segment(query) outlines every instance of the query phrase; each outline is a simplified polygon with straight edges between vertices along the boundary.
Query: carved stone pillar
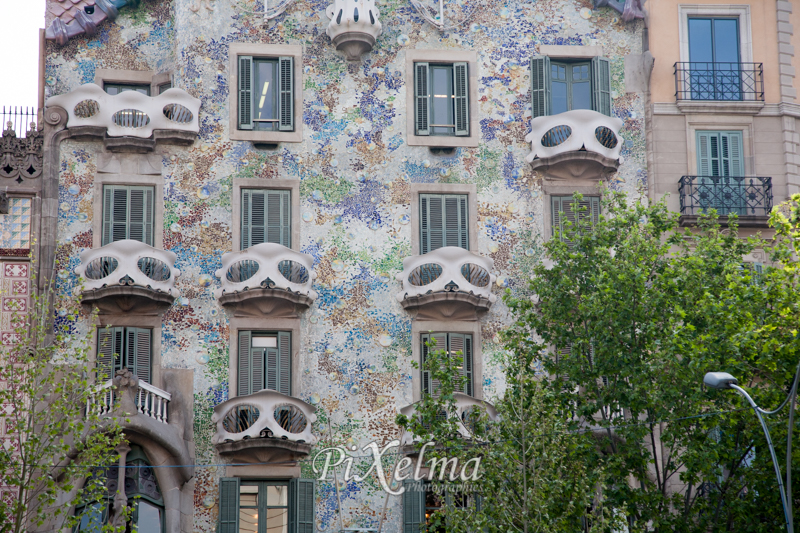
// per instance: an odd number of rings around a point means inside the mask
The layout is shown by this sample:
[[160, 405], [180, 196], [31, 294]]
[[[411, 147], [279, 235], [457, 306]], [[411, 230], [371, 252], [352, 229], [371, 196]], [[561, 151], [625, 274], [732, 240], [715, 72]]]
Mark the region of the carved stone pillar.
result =
[[130, 369], [125, 368], [116, 371], [112, 383], [118, 394], [120, 399], [120, 416], [133, 416], [137, 414], [138, 410], [136, 403], [136, 396], [138, 389], [139, 380]]
[[119, 455], [118, 482], [118, 489], [115, 495], [110, 523], [115, 527], [120, 527], [125, 524], [123, 512], [128, 500], [125, 490], [125, 485], [126, 465], [127, 455], [131, 450], [127, 443], [121, 443], [114, 449]]

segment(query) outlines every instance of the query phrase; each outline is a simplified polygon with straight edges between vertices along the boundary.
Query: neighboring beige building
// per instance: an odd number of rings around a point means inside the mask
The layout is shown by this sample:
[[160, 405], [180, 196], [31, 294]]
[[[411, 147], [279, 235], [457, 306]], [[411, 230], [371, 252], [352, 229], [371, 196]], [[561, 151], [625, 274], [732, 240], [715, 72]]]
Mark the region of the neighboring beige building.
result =
[[650, 197], [657, 200], [669, 193], [668, 206], [682, 214], [682, 225], [692, 225], [703, 208], [716, 207], [721, 214], [737, 212], [742, 228], [766, 228], [769, 209], [800, 190], [798, 147], [800, 143], [800, 107], [795, 73], [799, 64], [794, 51], [800, 44], [800, 7], [788, 1], [745, 0], [734, 3], [712, 0], [696, 3], [685, 3], [678, 0], [652, 0], [647, 3], [650, 51], [654, 59], [650, 82], [650, 99], [647, 107], [648, 183]]

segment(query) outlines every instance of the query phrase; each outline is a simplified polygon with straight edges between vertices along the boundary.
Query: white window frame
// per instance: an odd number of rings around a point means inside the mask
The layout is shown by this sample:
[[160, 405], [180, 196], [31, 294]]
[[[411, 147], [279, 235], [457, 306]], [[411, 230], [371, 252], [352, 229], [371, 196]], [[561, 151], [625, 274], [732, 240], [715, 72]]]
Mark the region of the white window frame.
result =
[[742, 4], [736, 5], [684, 4], [679, 6], [679, 21], [680, 62], [689, 62], [689, 43], [688, 20], [693, 17], [739, 18], [740, 58], [741, 63], [754, 63], [753, 55], [750, 6]]

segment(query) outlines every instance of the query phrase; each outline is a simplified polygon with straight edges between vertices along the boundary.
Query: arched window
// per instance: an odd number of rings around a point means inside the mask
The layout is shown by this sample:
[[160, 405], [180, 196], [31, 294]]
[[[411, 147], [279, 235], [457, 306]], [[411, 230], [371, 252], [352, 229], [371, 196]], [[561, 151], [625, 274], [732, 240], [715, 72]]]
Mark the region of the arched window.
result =
[[[147, 460], [143, 451], [139, 446], [131, 445], [131, 449], [127, 454], [123, 489], [128, 501], [128, 505], [133, 507], [133, 512], [125, 530], [130, 533], [135, 525], [139, 532], [152, 532], [156, 533], [165, 531], [165, 517], [163, 497], [158, 486], [154, 470]], [[92, 477], [101, 477], [105, 479], [106, 493], [104, 500], [76, 508], [76, 515], [80, 515], [81, 519], [74, 529], [74, 533], [99, 533], [104, 525], [111, 519], [114, 513], [113, 506], [114, 497], [119, 487], [119, 467], [115, 466], [105, 469], [97, 469]]]

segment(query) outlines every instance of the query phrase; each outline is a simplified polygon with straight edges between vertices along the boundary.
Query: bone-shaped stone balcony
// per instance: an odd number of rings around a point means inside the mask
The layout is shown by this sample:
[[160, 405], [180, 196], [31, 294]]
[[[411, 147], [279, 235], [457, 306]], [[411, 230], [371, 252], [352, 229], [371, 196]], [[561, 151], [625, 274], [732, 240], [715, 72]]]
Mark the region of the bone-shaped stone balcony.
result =
[[357, 61], [364, 54], [372, 49], [382, 32], [382, 25], [379, 19], [379, 11], [375, 4], [375, 0], [335, 0], [332, 4], [327, 7], [326, 13], [330, 21], [326, 32], [337, 49], [345, 52], [348, 61]]
[[618, 135], [623, 123], [619, 118], [607, 116], [593, 110], [574, 110], [554, 115], [534, 118], [531, 122], [531, 131], [524, 140], [531, 143], [532, 151], [525, 159], [535, 168], [559, 178], [578, 178], [588, 176], [597, 179], [601, 174], [615, 171], [620, 166], [620, 153], [623, 141]]
[[403, 271], [395, 277], [402, 285], [402, 291], [397, 294], [398, 301], [407, 309], [448, 301], [456, 301], [469, 304], [477, 310], [487, 310], [496, 300], [496, 296], [491, 291], [492, 284], [496, 281], [496, 277], [492, 272], [494, 268], [493, 259], [479, 255], [459, 247], [442, 247], [426, 254], [407, 257], [403, 262]]
[[[458, 431], [461, 437], [465, 439], [472, 439], [475, 434], [475, 429], [474, 425], [480, 423], [485, 411], [485, 417], [490, 421], [495, 421], [497, 418], [497, 412], [493, 405], [459, 392], [454, 392], [453, 395], [455, 403], [455, 412], [450, 416], [457, 417], [458, 423]], [[419, 440], [419, 437], [415, 435], [410, 431], [406, 430], [401, 437], [401, 446], [408, 446]], [[417, 402], [400, 409], [400, 414], [404, 415], [409, 419], [414, 419], [416, 415], [416, 410], [419, 402]]]
[[150, 138], [155, 131], [185, 132], [194, 136], [199, 132], [198, 116], [201, 102], [182, 89], [171, 88], [156, 96], [150, 97], [135, 91], [125, 91], [115, 95], [110, 95], [97, 85], [90, 83], [81, 86], [68, 93], [52, 97], [47, 100], [46, 106], [59, 106], [65, 109], [68, 115], [67, 128], [73, 128], [86, 126], [105, 128], [109, 137], [127, 137]]

